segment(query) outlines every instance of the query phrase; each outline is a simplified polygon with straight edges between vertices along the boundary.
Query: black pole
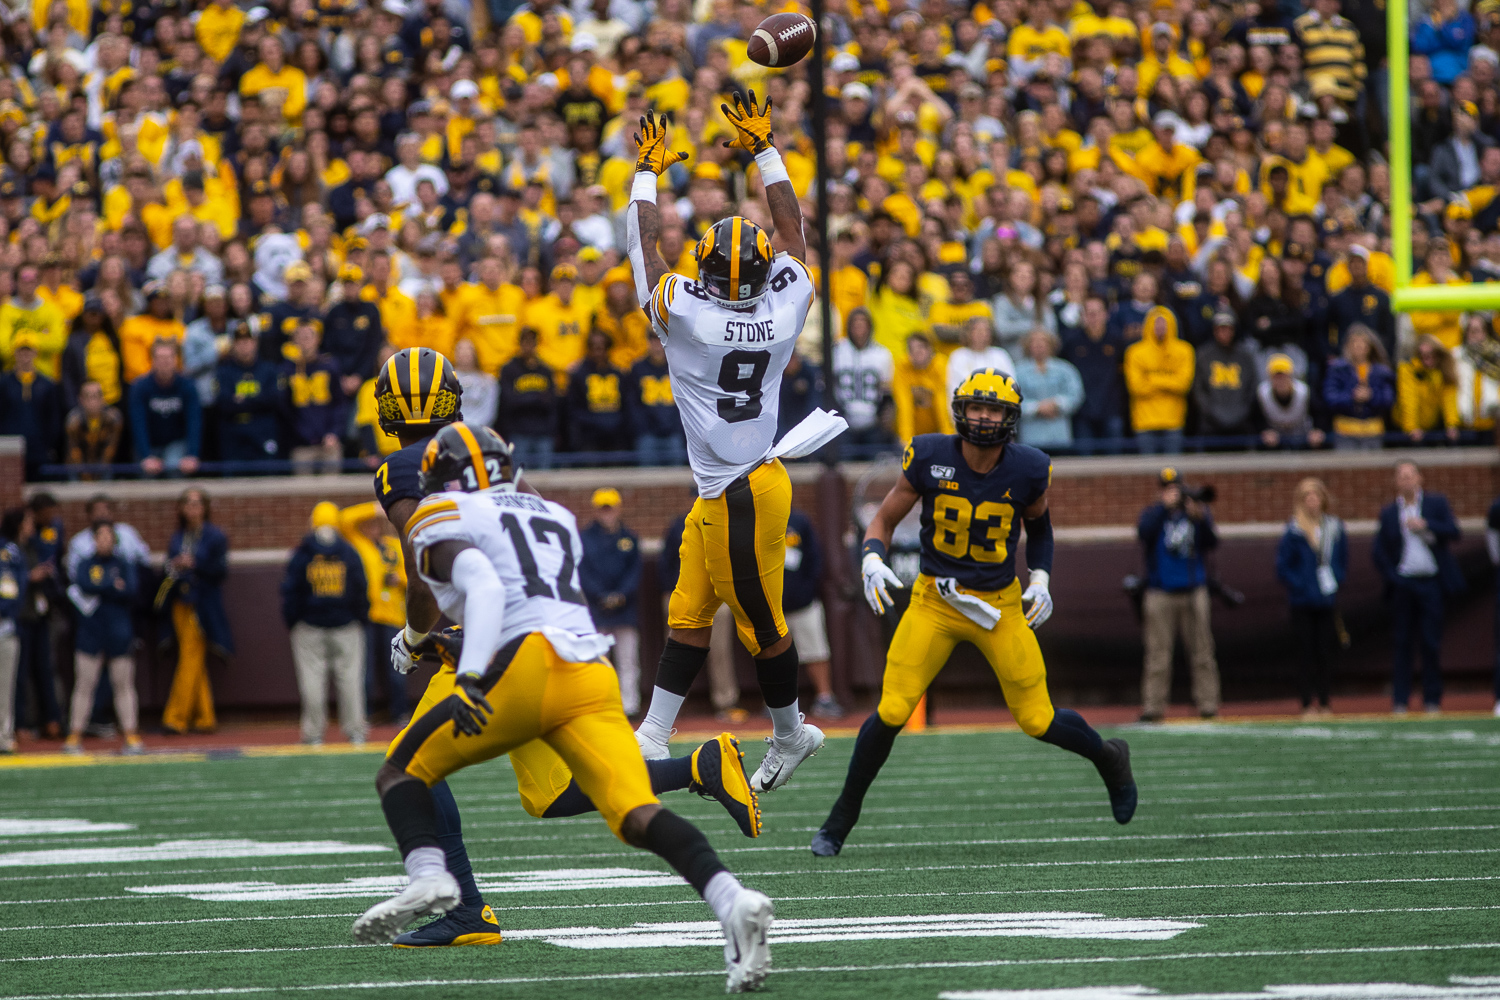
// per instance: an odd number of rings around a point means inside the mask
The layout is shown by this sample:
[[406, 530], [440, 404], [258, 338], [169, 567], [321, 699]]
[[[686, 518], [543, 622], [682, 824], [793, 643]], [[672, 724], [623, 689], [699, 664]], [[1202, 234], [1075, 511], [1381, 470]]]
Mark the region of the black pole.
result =
[[[826, 121], [827, 101], [824, 82], [826, 45], [824, 18], [825, 7], [824, 0], [810, 0], [812, 18], [817, 27], [809, 68], [809, 81], [811, 93], [811, 125], [816, 164], [815, 191], [815, 230], [820, 263], [817, 299], [821, 328], [824, 387], [823, 407], [830, 410], [836, 409], [833, 363], [834, 334], [832, 329], [830, 252], [828, 235]], [[837, 463], [838, 443], [836, 439], [822, 449], [822, 462], [831, 467]]]

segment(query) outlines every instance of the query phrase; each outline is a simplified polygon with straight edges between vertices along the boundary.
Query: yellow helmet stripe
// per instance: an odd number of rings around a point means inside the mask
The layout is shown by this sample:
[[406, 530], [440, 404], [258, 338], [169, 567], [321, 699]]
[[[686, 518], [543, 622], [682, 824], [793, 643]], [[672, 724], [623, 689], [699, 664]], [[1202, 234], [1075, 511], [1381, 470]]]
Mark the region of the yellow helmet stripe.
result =
[[393, 395], [404, 418], [410, 420], [413, 415], [404, 391], [401, 389], [399, 370], [396, 364], [396, 356], [394, 355], [387, 361], [387, 373]]
[[461, 422], [453, 425], [463, 440], [470, 454], [475, 470], [479, 490], [489, 489], [490, 484], [488, 475], [478, 443], [471, 429]]
[[740, 256], [743, 222], [739, 216], [732, 219], [732, 241], [730, 257], [730, 301], [739, 301], [739, 284]]
[[408, 399], [408, 406], [413, 417], [423, 417], [420, 396], [420, 377], [421, 351], [413, 348], [408, 355], [409, 381], [406, 389], [403, 394]]
[[435, 356], [430, 359], [433, 364], [433, 370], [422, 411], [424, 417], [431, 418], [437, 402], [444, 371], [443, 360], [441, 356]]

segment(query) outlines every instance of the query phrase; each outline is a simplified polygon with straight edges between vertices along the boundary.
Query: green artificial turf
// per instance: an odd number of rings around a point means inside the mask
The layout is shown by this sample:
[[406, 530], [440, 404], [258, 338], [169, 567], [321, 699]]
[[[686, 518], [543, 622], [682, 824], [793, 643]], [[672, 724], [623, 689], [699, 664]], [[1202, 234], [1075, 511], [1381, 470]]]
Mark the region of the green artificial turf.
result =
[[[1257, 993], [1271, 985], [1387, 982], [1450, 987], [1441, 995], [1500, 996], [1500, 988], [1472, 985], [1500, 973], [1500, 720], [1127, 727], [1142, 804], [1128, 828], [1111, 821], [1101, 783], [1087, 762], [1013, 732], [935, 732], [901, 737], [841, 858], [813, 859], [806, 845], [839, 790], [852, 741], [834, 740], [763, 804], [768, 830], [759, 841], [744, 840], [715, 804], [677, 792], [666, 803], [704, 828], [730, 868], [775, 899], [778, 921], [840, 918], [774, 943], [770, 995], [825, 998], [927, 997], [972, 991], [1141, 986], [1172, 994]], [[491, 884], [517, 886], [505, 873], [570, 871], [593, 887], [542, 886], [488, 895], [511, 939], [497, 947], [417, 951], [353, 946], [350, 921], [387, 891], [344, 887], [345, 880], [399, 876], [401, 869], [372, 789], [376, 754], [312, 754], [57, 768], [0, 767], [0, 822], [73, 819], [131, 827], [0, 836], [0, 997], [252, 995], [605, 998], [714, 996], [723, 990], [720, 945], [579, 949], [522, 937], [525, 931], [711, 920], [707, 907], [681, 882], [641, 887], [613, 883], [668, 871], [662, 861], [616, 842], [596, 816], [545, 822], [525, 816], [503, 759], [453, 777], [476, 870]], [[193, 857], [188, 844], [156, 860], [122, 860], [110, 854], [17, 857], [19, 852], [103, 851], [200, 840], [329, 841], [381, 850], [257, 857]], [[1177, 921], [1181, 930], [1164, 940], [1044, 936], [1060, 925], [1075, 935], [1130, 920]], [[322, 898], [196, 901], [216, 883], [227, 893], [322, 884]], [[882, 940], [848, 940], [873, 917], [958, 916], [959, 920], [874, 925]], [[974, 936], [976, 926], [1013, 925], [1022, 913], [1021, 936]], [[748, 771], [762, 750], [747, 744]], [[979, 925], [965, 914], [1001, 915]]]

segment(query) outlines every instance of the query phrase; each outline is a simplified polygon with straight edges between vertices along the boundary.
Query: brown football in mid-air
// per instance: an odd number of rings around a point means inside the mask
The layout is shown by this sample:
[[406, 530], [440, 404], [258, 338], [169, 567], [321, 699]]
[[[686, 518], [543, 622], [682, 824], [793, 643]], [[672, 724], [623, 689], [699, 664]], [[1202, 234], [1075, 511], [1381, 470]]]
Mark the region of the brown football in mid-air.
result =
[[788, 67], [800, 61], [812, 50], [817, 32], [815, 21], [800, 13], [785, 12], [772, 15], [763, 20], [748, 41], [747, 56], [758, 64], [769, 67]]

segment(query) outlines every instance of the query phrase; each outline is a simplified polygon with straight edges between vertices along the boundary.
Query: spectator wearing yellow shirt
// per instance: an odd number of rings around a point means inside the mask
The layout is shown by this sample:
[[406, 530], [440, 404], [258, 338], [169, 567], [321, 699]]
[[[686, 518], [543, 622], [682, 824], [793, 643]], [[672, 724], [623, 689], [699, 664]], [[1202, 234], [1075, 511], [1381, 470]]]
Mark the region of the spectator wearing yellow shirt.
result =
[[[37, 294], [41, 283], [39, 269], [31, 264], [20, 268], [16, 276], [16, 294], [0, 308], [0, 357], [8, 370], [14, 365], [14, 339], [23, 334], [28, 335], [36, 354], [35, 369], [54, 383], [59, 379], [60, 357], [67, 345], [68, 325], [61, 310]], [[147, 358], [137, 374], [142, 374], [150, 366]]]
[[578, 273], [578, 280], [574, 292], [574, 297], [586, 314], [591, 316], [603, 307], [606, 294], [604, 283], [605, 267], [602, 251], [597, 246], [587, 245], [579, 250], [576, 256], [576, 266]]
[[1049, 23], [1052, 7], [1043, 3], [1026, 4], [1027, 13], [1026, 21], [1011, 32], [1007, 45], [1007, 51], [1011, 72], [1019, 79], [1027, 79], [1041, 68], [1047, 56], [1054, 53], [1065, 58], [1071, 58], [1072, 44], [1066, 32], [1055, 24]]
[[412, 321], [403, 328], [391, 332], [389, 339], [392, 346], [399, 350], [406, 348], [429, 347], [451, 360], [456, 338], [455, 327], [443, 310], [437, 292], [429, 286], [418, 291], [415, 301], [415, 315]]
[[225, 61], [238, 43], [240, 33], [245, 20], [245, 15], [232, 0], [215, 0], [199, 14], [195, 34], [200, 47], [207, 56], [220, 63]]
[[566, 373], [583, 358], [590, 318], [574, 300], [577, 271], [572, 264], [558, 264], [551, 272], [551, 293], [527, 304], [523, 324], [538, 331], [537, 353], [541, 360], [557, 374], [559, 391], [565, 387]]
[[1184, 77], [1196, 82], [1198, 75], [1195, 66], [1175, 51], [1175, 34], [1172, 25], [1159, 21], [1152, 25], [1150, 51], [1144, 56], [1136, 67], [1138, 80], [1137, 95], [1141, 97], [1150, 97], [1158, 79], [1164, 74], [1173, 78]]
[[1135, 175], [1145, 181], [1153, 195], [1176, 202], [1191, 199], [1195, 182], [1195, 169], [1202, 160], [1197, 151], [1191, 147], [1175, 141], [1177, 119], [1170, 112], [1159, 112], [1153, 122], [1153, 143], [1140, 150], [1133, 161]]
[[915, 268], [906, 260], [897, 260], [892, 262], [878, 284], [869, 309], [874, 326], [876, 342], [890, 350], [894, 356], [905, 356], [907, 339], [913, 334], [928, 331], [928, 321], [919, 302]]
[[164, 284], [150, 281], [144, 289], [148, 311], [125, 319], [119, 330], [120, 349], [126, 383], [131, 383], [151, 371], [151, 346], [159, 340], [180, 344], [185, 336], [185, 325], [174, 316], [171, 296]]
[[[402, 447], [400, 440], [393, 435], [387, 433], [380, 427], [375, 394], [376, 378], [372, 377], [364, 381], [354, 396], [355, 408], [354, 424], [362, 461], [371, 468], [376, 468], [384, 457], [393, 453]], [[396, 349], [387, 343], [378, 350], [376, 371], [383, 369], [387, 361], [396, 353]]]
[[521, 314], [525, 306], [525, 295], [521, 288], [504, 280], [504, 270], [499, 258], [487, 256], [478, 261], [478, 282], [463, 285], [459, 316], [455, 317], [459, 337], [469, 339], [474, 344], [480, 369], [487, 374], [494, 376], [515, 355]]
[[604, 281], [605, 297], [603, 305], [591, 315], [592, 330], [606, 334], [612, 340], [609, 355], [611, 363], [627, 371], [645, 356], [648, 348], [649, 322], [644, 312], [636, 305], [632, 274], [628, 265], [610, 270]]
[[1427, 432], [1442, 430], [1451, 441], [1459, 437], [1456, 370], [1452, 355], [1436, 337], [1427, 334], [1419, 341], [1415, 355], [1400, 365], [1397, 375], [1397, 397], [1393, 416], [1398, 427], [1416, 442], [1421, 442]]
[[306, 76], [301, 70], [286, 64], [283, 43], [272, 35], [260, 40], [257, 50], [262, 61], [240, 78], [239, 93], [242, 99], [258, 98], [263, 105], [278, 110], [288, 126], [295, 127], [300, 125], [302, 114], [306, 106]]
[[49, 253], [42, 258], [40, 273], [40, 283], [37, 290], [38, 297], [57, 307], [63, 315], [65, 321], [70, 324], [82, 312], [84, 304], [84, 295], [71, 285], [63, 283], [66, 260], [61, 253]]
[[382, 325], [389, 340], [394, 342], [402, 338], [409, 338], [413, 335], [408, 328], [415, 324], [417, 317], [416, 306], [412, 299], [401, 292], [392, 278], [392, 264], [389, 253], [384, 251], [372, 251], [369, 255], [369, 282], [361, 292], [361, 297], [376, 304], [381, 314]]
[[936, 355], [927, 333], [917, 332], [907, 336], [904, 358], [895, 365], [891, 390], [896, 412], [896, 433], [901, 442], [909, 443], [915, 435], [927, 433], [952, 434], [954, 429], [946, 389], [946, 367], [935, 362]]
[[853, 310], [867, 306], [869, 291], [869, 279], [865, 272], [852, 263], [858, 246], [853, 232], [847, 229], [842, 231], [834, 238], [830, 280], [830, 301], [838, 311], [843, 325], [847, 325], [848, 318]]
[[946, 302], [935, 302], [931, 309], [931, 331], [937, 342], [938, 361], [946, 367], [947, 358], [965, 341], [965, 329], [970, 320], [977, 319], [992, 321], [994, 314], [990, 303], [974, 300], [973, 279], [966, 270], [956, 270], [948, 275], [949, 297]]
[[338, 530], [359, 555], [364, 568], [369, 600], [366, 647], [369, 653], [365, 691], [374, 694], [377, 678], [385, 689], [389, 720], [400, 726], [409, 720], [410, 710], [406, 676], [392, 669], [389, 650], [396, 631], [404, 627], [406, 577], [400, 539], [385, 514], [374, 500], [339, 510]]
[[[1415, 334], [1420, 339], [1431, 336], [1447, 351], [1457, 350], [1462, 340], [1461, 311], [1413, 310], [1409, 315]], [[1450, 243], [1439, 238], [1429, 244], [1425, 261], [1426, 268], [1413, 277], [1412, 286], [1430, 286], [1437, 285], [1460, 286], [1470, 284], [1453, 271]]]

